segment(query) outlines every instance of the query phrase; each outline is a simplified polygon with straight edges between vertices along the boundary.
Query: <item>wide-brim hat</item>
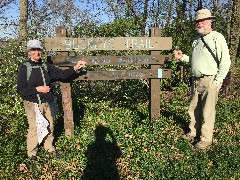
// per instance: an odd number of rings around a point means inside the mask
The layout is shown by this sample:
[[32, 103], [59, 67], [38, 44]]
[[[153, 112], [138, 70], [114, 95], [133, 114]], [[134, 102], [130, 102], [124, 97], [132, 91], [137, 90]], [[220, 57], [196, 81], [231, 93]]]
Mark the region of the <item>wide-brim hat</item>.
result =
[[27, 43], [27, 50], [36, 49], [34, 48], [39, 49], [43, 50], [43, 48], [40, 41], [35, 39], [31, 40], [30, 39]]
[[215, 19], [215, 16], [212, 16], [210, 11], [207, 9], [202, 9], [198, 11], [197, 10], [196, 18], [195, 16], [195, 21], [203, 20], [210, 19]]

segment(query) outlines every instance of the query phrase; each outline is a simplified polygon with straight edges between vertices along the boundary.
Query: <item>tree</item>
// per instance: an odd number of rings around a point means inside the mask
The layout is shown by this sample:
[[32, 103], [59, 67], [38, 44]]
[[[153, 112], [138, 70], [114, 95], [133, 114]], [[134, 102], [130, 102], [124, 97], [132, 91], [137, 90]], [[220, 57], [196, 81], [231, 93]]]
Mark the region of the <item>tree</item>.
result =
[[19, 28], [19, 40], [20, 44], [24, 41], [26, 40], [27, 34], [27, 28], [28, 12], [28, 0], [20, 0], [20, 13]]
[[230, 39], [230, 35], [231, 31], [230, 32], [231, 26], [231, 21], [232, 7], [232, 0], [228, 0], [227, 11], [227, 43], [229, 44]]
[[137, 22], [138, 23], [140, 24], [141, 31], [141, 35], [145, 35], [146, 22], [148, 17], [148, 6], [149, 0], [141, 1], [142, 4], [143, 2], [143, 11], [140, 16], [134, 6], [134, 2], [133, 2], [130, 0], [126, 0], [126, 3], [129, 10], [130, 8], [130, 10]]
[[29, 13], [28, 22], [28, 36], [34, 38], [40, 38], [44, 36], [55, 36], [55, 27], [59, 26], [63, 26], [67, 28], [70, 36], [73, 29], [77, 26], [81, 26], [85, 27], [89, 24], [93, 24], [98, 21], [96, 20], [98, 16], [91, 13], [93, 2], [89, 1], [90, 2], [84, 1], [78, 2], [78, 4], [74, 4], [74, 0], [29, 0], [28, 15]]
[[37, 38], [40, 36], [47, 36], [52, 35], [52, 31], [53, 33], [56, 26], [62, 25], [67, 26], [72, 23], [72, 19], [71, 17], [73, 14], [74, 7], [73, 2], [72, 0], [43, 0], [39, 1], [35, 0], [28, 0], [28, 12], [29, 16], [28, 21], [28, 36], [32, 37], [33, 38]]

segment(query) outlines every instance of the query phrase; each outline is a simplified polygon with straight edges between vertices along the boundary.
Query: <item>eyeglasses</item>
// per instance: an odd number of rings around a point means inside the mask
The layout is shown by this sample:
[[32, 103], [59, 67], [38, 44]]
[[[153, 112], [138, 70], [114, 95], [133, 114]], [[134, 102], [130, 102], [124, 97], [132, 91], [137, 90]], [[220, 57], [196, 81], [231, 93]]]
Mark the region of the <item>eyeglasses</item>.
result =
[[42, 49], [38, 48], [34, 48], [30, 49], [30, 51], [42, 51]]
[[211, 18], [206, 18], [204, 19], [196, 20], [195, 23], [203, 22], [209, 20], [213, 21], [212, 20]]

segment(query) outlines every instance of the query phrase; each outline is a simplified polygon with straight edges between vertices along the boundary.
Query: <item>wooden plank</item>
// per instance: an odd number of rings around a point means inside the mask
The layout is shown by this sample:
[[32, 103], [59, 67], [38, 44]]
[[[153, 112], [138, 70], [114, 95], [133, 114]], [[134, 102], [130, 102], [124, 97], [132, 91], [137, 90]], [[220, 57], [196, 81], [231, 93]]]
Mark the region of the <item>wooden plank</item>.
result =
[[[160, 114], [160, 79], [149, 79], [150, 89], [150, 103], [149, 101], [150, 108], [149, 106], [150, 112], [150, 118], [153, 125], [158, 118], [159, 120]], [[161, 30], [158, 28], [151, 28], [149, 33], [151, 37], [157, 37], [161, 36]], [[159, 69], [159, 65], [151, 65], [151, 70], [154, 71], [158, 70]], [[156, 55], [160, 54], [160, 51], [151, 51], [151, 55]]]
[[[160, 73], [159, 75], [159, 69], [151, 70], [153, 69], [139, 69], [135, 70], [122, 70], [104, 71], [87, 71], [86, 75], [83, 75], [76, 79], [77, 80], [111, 80], [130, 79], [146, 79], [150, 78], [153, 79], [166, 78], [170, 78], [171, 76], [171, 70], [169, 69], [161, 69]], [[160, 75], [160, 78], [159, 76]]]
[[47, 37], [45, 39], [45, 45], [46, 51], [88, 51], [109, 50], [168, 50], [172, 49], [172, 37], [116, 37], [82, 38], [77, 38], [57, 37], [53, 38]]
[[[164, 61], [169, 61], [171, 60], [171, 56], [165, 55], [154, 55], [156, 56], [150, 55], [136, 55], [134, 56], [84, 56], [84, 61], [85, 61], [87, 66], [92, 65], [114, 65], [121, 66], [130, 65], [149, 64], [164, 64]], [[73, 57], [65, 57], [65, 59], [61, 58], [60, 60], [64, 60], [62, 61], [63, 62], [59, 61], [59, 57], [52, 57], [52, 62], [53, 60], [54, 65], [65, 66], [74, 66], [78, 60], [82, 58], [83, 56], [75, 56]]]
[[[62, 96], [62, 104], [64, 115], [64, 123], [65, 135], [68, 136], [73, 136], [74, 134], [74, 130], [73, 111], [72, 107], [71, 88], [71, 84], [69, 83], [60, 83], [61, 92]], [[57, 27], [56, 30], [56, 36], [59, 37], [65, 37], [67, 34], [66, 28], [62, 27]], [[68, 52], [58, 52], [56, 57], [61, 60], [66, 58], [68, 56]]]
[[71, 84], [69, 83], [60, 83], [60, 87], [62, 96], [62, 104], [64, 115], [64, 123], [65, 135], [68, 136], [73, 136], [74, 134], [74, 129], [73, 112], [72, 105], [71, 88]]

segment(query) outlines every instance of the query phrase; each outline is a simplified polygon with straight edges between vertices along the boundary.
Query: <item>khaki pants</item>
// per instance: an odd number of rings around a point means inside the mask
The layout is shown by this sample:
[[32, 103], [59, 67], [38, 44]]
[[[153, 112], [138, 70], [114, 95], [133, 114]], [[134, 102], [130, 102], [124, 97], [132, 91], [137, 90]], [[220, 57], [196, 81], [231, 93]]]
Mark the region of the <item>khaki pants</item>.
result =
[[[34, 103], [28, 101], [24, 101], [25, 112], [27, 116], [29, 128], [28, 127], [27, 142], [27, 153], [28, 157], [35, 156], [36, 156], [38, 148], [38, 138], [37, 131], [36, 118], [35, 107]], [[54, 140], [53, 133], [53, 129], [54, 131], [53, 124], [53, 118], [51, 115], [51, 113], [50, 108], [48, 103], [43, 103], [39, 105], [39, 108], [44, 117], [48, 120], [49, 124], [49, 125], [48, 129], [49, 133], [44, 139], [43, 141], [44, 145], [44, 149], [49, 152], [55, 151], [55, 149], [53, 146], [53, 138]]]
[[191, 120], [189, 127], [191, 131], [189, 135], [198, 137], [203, 141], [208, 142], [212, 142], [215, 119], [216, 110], [215, 109], [218, 98], [219, 87], [216, 87], [216, 86], [213, 82], [215, 76], [205, 76], [201, 78], [194, 78], [194, 81], [191, 90], [191, 100], [188, 112], [190, 116]]

